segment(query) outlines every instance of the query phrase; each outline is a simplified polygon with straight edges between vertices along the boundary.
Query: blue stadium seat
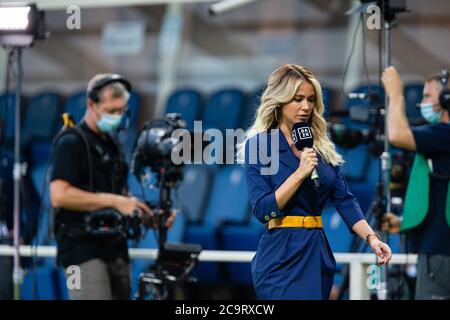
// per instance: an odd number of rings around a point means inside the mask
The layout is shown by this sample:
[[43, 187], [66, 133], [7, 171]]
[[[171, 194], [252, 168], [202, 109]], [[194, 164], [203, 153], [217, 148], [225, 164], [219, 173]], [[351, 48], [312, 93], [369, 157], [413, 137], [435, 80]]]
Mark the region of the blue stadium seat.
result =
[[333, 252], [349, 252], [352, 236], [346, 226], [344, 222], [337, 211], [332, 204], [327, 204], [322, 212], [323, 226], [324, 230]]
[[28, 105], [24, 118], [22, 136], [23, 140], [22, 140], [25, 145], [33, 140], [45, 140], [50, 141], [56, 133], [58, 120], [61, 110], [61, 101], [60, 96], [55, 93], [45, 92], [33, 97]]
[[[252, 218], [248, 224], [244, 225], [224, 225], [220, 230], [221, 248], [222, 250], [241, 251], [256, 251], [260, 238], [266, 227], [265, 225], [260, 223], [256, 218]], [[233, 283], [248, 284], [252, 284], [251, 267], [250, 263], [226, 263], [227, 279]]]
[[60, 300], [68, 300], [68, 294], [67, 281], [65, 275], [64, 268], [60, 267], [58, 267], [57, 270], [57, 275], [58, 295]]
[[49, 187], [49, 166], [45, 165], [41, 165], [33, 168], [31, 172], [31, 177], [33, 185], [36, 191], [42, 202], [40, 207], [38, 228], [36, 237], [33, 242], [39, 245], [44, 245], [48, 244], [49, 238], [50, 233], [51, 235], [52, 215], [52, 207], [50, 202]]
[[217, 129], [224, 133], [226, 129], [234, 129], [238, 127], [240, 123], [242, 111], [243, 111], [245, 100], [245, 96], [242, 91], [235, 89], [226, 89], [224, 90], [220, 90], [216, 92], [209, 98], [202, 116], [204, 130], [212, 128]]
[[244, 223], [249, 219], [248, 210], [249, 202], [244, 169], [242, 166], [236, 165], [231, 165], [223, 168], [218, 174], [215, 180], [205, 216], [204, 223], [217, 226], [224, 222], [239, 223]]
[[[56, 265], [55, 258], [46, 257], [48, 258], [40, 258], [36, 259], [36, 269], [30, 268], [22, 286], [22, 299], [37, 299], [48, 300], [67, 299], [67, 292], [61, 291], [65, 288], [61, 286], [60, 271]], [[49, 182], [48, 178], [49, 172], [47, 164], [42, 164], [32, 167], [31, 176], [33, 186], [42, 202], [40, 208], [38, 224], [36, 233], [32, 242], [33, 245], [45, 245], [56, 246], [55, 240], [52, 236], [52, 209], [49, 196]], [[34, 290], [34, 282], [36, 282], [36, 287], [37, 291], [33, 294]]]
[[148, 169], [145, 169], [148, 179], [144, 182], [145, 186], [143, 187], [139, 182], [135, 176], [130, 173], [128, 175], [128, 188], [132, 195], [140, 199], [153, 203], [157, 202], [159, 195], [159, 189], [152, 190], [149, 186], [157, 184], [156, 175]]
[[85, 90], [82, 90], [68, 97], [65, 103], [63, 108], [63, 112], [66, 112], [71, 114], [75, 122], [78, 123], [84, 116], [86, 109], [87, 100], [86, 99], [86, 94]]
[[6, 220], [8, 226], [12, 228], [13, 222], [13, 174], [12, 174], [14, 163], [14, 157], [13, 153], [9, 150], [5, 150], [0, 148], [0, 180], [2, 183], [2, 190], [1, 199], [4, 212], [4, 220]]
[[337, 147], [338, 151], [344, 158], [345, 162], [340, 168], [341, 172], [348, 182], [351, 192], [355, 195], [359, 202], [363, 211], [366, 212], [372, 202], [376, 184], [378, 180], [379, 168], [379, 159], [374, 157], [369, 152], [366, 145], [360, 145], [351, 149]]
[[[58, 277], [57, 268], [53, 267], [45, 266], [38, 266], [35, 271], [31, 270], [25, 275], [24, 281], [21, 286], [21, 300], [55, 300], [60, 299], [58, 283]], [[37, 291], [33, 295], [34, 289], [34, 281], [36, 281], [36, 285]]]
[[360, 145], [353, 148], [347, 148], [337, 147], [337, 151], [344, 157], [345, 163], [340, 167], [341, 173], [345, 176], [347, 180], [351, 181], [353, 180], [360, 181], [364, 180], [367, 173], [368, 167], [370, 164], [371, 155], [369, 153], [367, 145]]
[[[27, 271], [22, 288], [22, 298], [26, 300], [32, 299], [43, 300], [56, 300], [67, 299], [67, 289], [65, 280], [61, 284], [60, 273], [62, 268], [56, 266], [56, 257], [48, 257], [44, 258], [39, 258], [36, 262], [36, 268], [30, 267]], [[45, 245], [56, 246], [56, 241], [53, 239], [46, 242]]]
[[137, 126], [138, 115], [139, 115], [141, 103], [141, 96], [135, 91], [130, 92], [130, 96], [129, 100], [127, 104], [127, 109], [128, 117], [123, 117], [122, 122], [122, 126], [126, 126], [136, 128]]
[[127, 116], [124, 116], [122, 119], [121, 127], [126, 129], [119, 132], [118, 139], [124, 153], [127, 162], [129, 162], [134, 144], [136, 138], [138, 133], [137, 122], [138, 117], [140, 109], [141, 98], [137, 92], [132, 91], [128, 103]]
[[257, 108], [258, 108], [261, 102], [261, 97], [265, 89], [265, 86], [264, 86], [255, 91], [253, 94], [251, 94], [246, 104], [242, 121], [239, 125], [245, 130], [247, 130], [252, 124], [253, 123]]
[[52, 149], [52, 142], [50, 141], [38, 141], [36, 142], [32, 142], [34, 143], [29, 146], [29, 163], [31, 166], [31, 171], [35, 167], [43, 165], [48, 165], [49, 163], [51, 153]]
[[176, 194], [174, 206], [180, 208], [185, 213], [187, 221], [193, 223], [198, 223], [202, 221], [205, 211], [206, 203], [209, 193], [211, 184], [212, 174], [205, 166], [197, 165], [189, 165], [184, 168], [183, 179], [176, 191]]
[[[43, 245], [56, 246], [56, 242], [52, 234], [53, 218], [53, 212], [49, 195], [49, 167], [46, 163], [33, 166], [31, 172], [31, 178], [33, 186], [40, 200], [40, 204], [39, 208], [36, 232], [32, 241], [32, 245], [41, 246]], [[35, 272], [30, 268], [32, 280], [35, 275], [37, 283], [37, 297], [40, 299], [61, 299], [61, 289], [59, 285], [58, 273], [55, 258], [45, 257], [47, 258], [37, 258], [35, 262], [37, 266]], [[26, 294], [33, 296], [32, 291], [30, 291]], [[31, 290], [28, 286], [23, 290]]]
[[[217, 232], [219, 226], [227, 223], [243, 224], [248, 221], [249, 215], [248, 207], [249, 203], [244, 170], [242, 166], [232, 165], [223, 168], [217, 175], [212, 187], [212, 192], [203, 222], [201, 225], [187, 225], [185, 242], [200, 244], [204, 250], [217, 250], [220, 246]], [[221, 277], [218, 263], [211, 263], [201, 262], [194, 270], [193, 275], [197, 277], [200, 281], [213, 282], [217, 282]]]
[[330, 110], [331, 98], [331, 89], [325, 86], [322, 86], [322, 96], [324, 107], [324, 115], [325, 119], [328, 119]]
[[404, 251], [402, 247], [401, 235], [399, 234], [395, 234], [393, 235], [389, 235], [388, 243], [393, 253], [404, 253]]
[[202, 109], [202, 99], [201, 95], [198, 91], [191, 89], [180, 89], [175, 91], [169, 96], [166, 107], [165, 113], [180, 113], [185, 121], [186, 121], [187, 129], [192, 130], [194, 129], [194, 121], [199, 120]]
[[[0, 135], [3, 135], [2, 139], [4, 143], [8, 146], [12, 146], [14, 142], [15, 130], [15, 105], [16, 101], [14, 93], [6, 93], [1, 95], [0, 96]], [[21, 116], [23, 119], [23, 114], [25, 109], [23, 102], [21, 105]]]

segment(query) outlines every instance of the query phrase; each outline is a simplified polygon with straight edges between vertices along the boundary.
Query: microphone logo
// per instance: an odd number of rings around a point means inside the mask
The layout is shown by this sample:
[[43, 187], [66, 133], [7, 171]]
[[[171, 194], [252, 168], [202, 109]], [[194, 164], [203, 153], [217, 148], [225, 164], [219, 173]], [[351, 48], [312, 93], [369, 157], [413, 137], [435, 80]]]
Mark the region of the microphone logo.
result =
[[309, 126], [307, 127], [303, 127], [297, 128], [298, 135], [300, 140], [311, 139], [312, 137], [312, 135], [310, 127]]

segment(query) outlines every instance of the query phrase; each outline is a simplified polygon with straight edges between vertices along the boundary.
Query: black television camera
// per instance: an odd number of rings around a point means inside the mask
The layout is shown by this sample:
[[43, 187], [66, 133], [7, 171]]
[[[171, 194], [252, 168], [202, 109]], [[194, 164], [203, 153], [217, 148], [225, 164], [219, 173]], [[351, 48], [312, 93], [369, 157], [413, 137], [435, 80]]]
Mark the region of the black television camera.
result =
[[132, 215], [126, 216], [113, 209], [105, 209], [107, 210], [102, 210], [91, 212], [85, 216], [84, 223], [84, 228], [87, 235], [93, 237], [106, 238], [104, 237], [117, 238], [123, 238], [135, 240], [140, 240], [143, 233], [143, 229], [151, 228], [153, 224], [153, 220], [148, 216], [135, 211]]
[[164, 184], [174, 186], [182, 179], [182, 173], [183, 163], [179, 164], [175, 164], [172, 160], [171, 156], [180, 143], [180, 139], [172, 137], [176, 129], [186, 129], [186, 124], [179, 113], [171, 113], [160, 119], [157, 119], [147, 122], [139, 133], [134, 146], [133, 151], [130, 170], [137, 178], [140, 182], [145, 168], [148, 167], [157, 174], [158, 181], [160, 181], [164, 174]]
[[[139, 280], [139, 290], [137, 294], [137, 299], [167, 299], [169, 295], [169, 289], [170, 285], [182, 282], [192, 282], [196, 280], [187, 276], [195, 265], [202, 246], [194, 244], [172, 243], [166, 243], [167, 235], [166, 220], [172, 209], [172, 203], [170, 198], [171, 192], [183, 178], [182, 171], [184, 163], [176, 164], [172, 159], [173, 152], [178, 152], [182, 137], [175, 134], [177, 129], [185, 129], [186, 125], [180, 114], [171, 113], [162, 118], [147, 122], [139, 133], [133, 149], [131, 165], [131, 171], [142, 185], [146, 167], [156, 174], [158, 186], [160, 190], [158, 205], [156, 207], [156, 219], [158, 234], [158, 256], [155, 264], [151, 266], [149, 272], [141, 274]], [[186, 129], [185, 133], [191, 134]]]
[[[331, 113], [331, 116], [347, 116], [353, 123], [367, 125], [363, 126], [358, 125], [354, 126], [340, 123], [329, 123], [330, 136], [336, 145], [345, 148], [354, 148], [362, 144], [368, 145], [368, 153], [366, 159], [368, 162], [374, 157], [379, 157], [383, 151], [384, 147], [384, 133], [385, 121], [384, 123], [385, 110], [379, 92], [373, 91], [366, 93], [350, 93], [347, 97], [351, 100], [359, 100], [362, 104], [351, 107], [348, 112], [337, 112]], [[392, 197], [403, 198], [406, 191], [406, 186], [408, 181], [409, 173], [413, 161], [414, 153], [402, 149], [394, 148], [390, 150], [392, 154], [390, 175], [391, 179], [389, 186], [392, 192]], [[419, 125], [423, 123], [421, 119], [409, 118], [411, 125]], [[365, 168], [370, 168], [367, 164]]]
[[384, 132], [384, 109], [379, 94], [374, 91], [369, 93], [349, 93], [348, 98], [352, 100], [360, 100], [362, 105], [357, 105], [352, 107], [346, 112], [332, 112], [330, 116], [347, 116], [353, 123], [367, 124], [367, 128], [354, 127], [340, 123], [329, 124], [330, 134], [333, 141], [338, 145], [344, 148], [353, 148], [361, 144], [368, 144], [370, 152], [375, 156], [379, 156], [383, 150]]

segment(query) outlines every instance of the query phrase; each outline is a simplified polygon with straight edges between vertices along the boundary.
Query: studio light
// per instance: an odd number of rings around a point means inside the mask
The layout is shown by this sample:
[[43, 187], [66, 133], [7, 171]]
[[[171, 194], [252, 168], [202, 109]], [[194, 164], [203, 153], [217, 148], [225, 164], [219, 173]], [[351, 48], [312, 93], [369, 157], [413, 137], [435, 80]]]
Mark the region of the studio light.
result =
[[2, 45], [20, 47], [26, 47], [31, 46], [36, 39], [45, 39], [47, 35], [45, 24], [44, 11], [38, 10], [37, 6], [33, 3], [23, 2], [5, 2], [0, 4], [0, 44]]
[[235, 9], [259, 0], [223, 0], [213, 4], [209, 7], [209, 11], [210, 15], [219, 15], [224, 13]]

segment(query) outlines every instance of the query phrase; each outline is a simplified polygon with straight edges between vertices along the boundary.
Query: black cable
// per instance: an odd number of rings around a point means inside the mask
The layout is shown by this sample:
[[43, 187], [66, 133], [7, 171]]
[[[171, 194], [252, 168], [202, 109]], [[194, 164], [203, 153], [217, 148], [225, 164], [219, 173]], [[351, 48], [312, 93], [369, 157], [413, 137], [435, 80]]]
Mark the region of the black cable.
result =
[[[33, 299], [35, 298], [39, 300], [38, 289], [36, 278], [36, 270], [37, 250], [39, 245], [38, 242], [39, 238], [40, 222], [39, 224], [41, 212], [43, 208], [44, 197], [47, 190], [47, 178], [49, 170], [51, 163], [51, 159], [49, 158], [46, 165], [42, 185], [42, 189], [41, 187], [42, 192], [40, 195], [39, 201], [38, 212], [35, 226], [34, 235], [34, 242], [32, 242], [32, 255], [33, 277], [34, 275], [33, 282], [33, 290], [36, 290], [33, 293]], [[51, 213], [46, 211], [44, 214], [49, 214]], [[50, 224], [50, 218], [49, 221]]]
[[[139, 184], [142, 198], [142, 199], [145, 203], [146, 201], [145, 189], [143, 185], [143, 181], [141, 179], [137, 179]], [[156, 243], [159, 243], [159, 237], [157, 233], [155, 228], [152, 227], [153, 234], [155, 239]], [[142, 237], [143, 240], [146, 236], [148, 230], [145, 227], [145, 231]], [[157, 212], [154, 214], [158, 214]], [[156, 217], [157, 216], [153, 217], [156, 218]]]
[[381, 79], [382, 75], [383, 59], [382, 55], [383, 41], [383, 34], [382, 29], [381, 27], [378, 31], [378, 77], [379, 85], [382, 86], [382, 82]]
[[364, 26], [364, 17], [363, 13], [360, 14], [361, 22], [363, 24], [362, 31], [362, 49], [363, 53], [362, 56], [364, 71], [365, 71], [366, 81], [368, 88], [368, 95], [371, 96], [371, 90], [369, 73], [367, 65], [366, 48], [366, 32]]

